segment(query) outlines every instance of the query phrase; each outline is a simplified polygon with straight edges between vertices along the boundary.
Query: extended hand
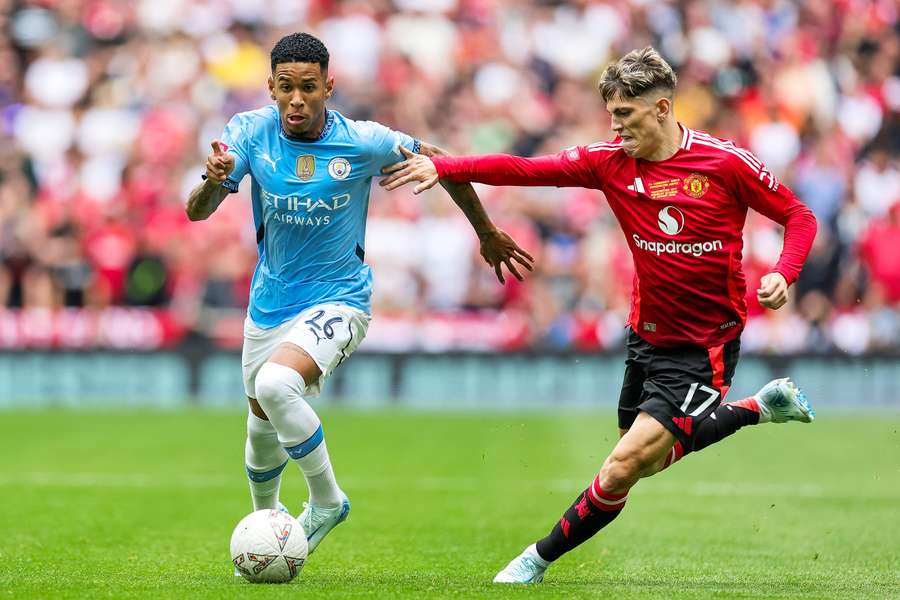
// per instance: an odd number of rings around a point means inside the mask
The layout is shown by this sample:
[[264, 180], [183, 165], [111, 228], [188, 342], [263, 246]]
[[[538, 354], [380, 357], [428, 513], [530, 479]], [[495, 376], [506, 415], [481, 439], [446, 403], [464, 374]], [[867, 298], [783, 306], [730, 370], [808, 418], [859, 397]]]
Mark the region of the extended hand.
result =
[[207, 156], [206, 170], [207, 178], [221, 184], [235, 168], [235, 156], [226, 152], [227, 146], [218, 140], [214, 140], [211, 144], [213, 152]]
[[788, 285], [783, 275], [777, 272], [764, 275], [761, 279], [759, 288], [757, 292], [758, 301], [763, 307], [776, 310], [783, 306], [788, 301]]
[[406, 160], [391, 165], [382, 169], [382, 173], [391, 175], [380, 181], [379, 185], [390, 191], [412, 181], [421, 182], [413, 190], [413, 194], [418, 194], [434, 186], [439, 180], [438, 173], [431, 159], [424, 155], [413, 153], [401, 145], [400, 149]]
[[501, 284], [505, 282], [501, 267], [504, 263], [507, 268], [518, 280], [522, 281], [523, 277], [516, 268], [514, 261], [518, 263], [529, 271], [533, 271], [533, 257], [523, 249], [504, 231], [500, 229], [495, 229], [489, 233], [479, 234], [480, 244], [480, 253], [487, 263], [494, 268], [497, 277]]

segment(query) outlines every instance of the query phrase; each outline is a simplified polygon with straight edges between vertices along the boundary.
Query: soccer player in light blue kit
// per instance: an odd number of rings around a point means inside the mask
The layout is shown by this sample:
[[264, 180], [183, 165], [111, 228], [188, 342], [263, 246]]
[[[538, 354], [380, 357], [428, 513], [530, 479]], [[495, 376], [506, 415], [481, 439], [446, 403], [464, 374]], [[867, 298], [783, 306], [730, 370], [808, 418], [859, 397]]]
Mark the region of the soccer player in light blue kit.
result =
[[[309, 501], [298, 518], [307, 533], [310, 554], [333, 527], [347, 518], [351, 503], [336, 482], [319, 418], [306, 399], [317, 395], [327, 376], [355, 350], [366, 334], [370, 319], [371, 271], [364, 261], [365, 229], [371, 181], [384, 167], [401, 159], [400, 146], [426, 154], [440, 154], [441, 150], [374, 122], [353, 121], [324, 106], [333, 89], [333, 78], [328, 76], [328, 51], [318, 39], [302, 32], [283, 37], [270, 52], [272, 73], [267, 83], [275, 104], [233, 116], [220, 140], [213, 141], [204, 182], [192, 191], [185, 210], [191, 220], [207, 219], [229, 193], [236, 192], [241, 179], [250, 174], [253, 214], [259, 257], [253, 277], [242, 354], [243, 377], [249, 404], [245, 458], [254, 510], [281, 508], [278, 496], [281, 474], [290, 458], [300, 466], [309, 487]], [[447, 184], [446, 189], [466, 215], [481, 240], [481, 254], [503, 282], [502, 265], [521, 280], [514, 261], [530, 271], [533, 258], [491, 222], [470, 184]]]

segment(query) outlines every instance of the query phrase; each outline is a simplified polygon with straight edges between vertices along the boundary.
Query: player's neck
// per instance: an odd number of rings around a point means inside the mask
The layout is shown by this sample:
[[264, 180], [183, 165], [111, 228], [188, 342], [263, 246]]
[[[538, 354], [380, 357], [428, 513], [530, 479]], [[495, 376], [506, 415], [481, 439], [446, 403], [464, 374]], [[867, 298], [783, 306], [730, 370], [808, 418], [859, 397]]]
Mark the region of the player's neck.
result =
[[328, 116], [328, 111], [326, 108], [322, 114], [320, 120], [305, 134], [301, 136], [291, 134], [282, 126], [282, 133], [289, 139], [304, 142], [310, 142], [319, 140], [325, 127]]
[[652, 152], [643, 158], [644, 160], [657, 162], [667, 160], [677, 153], [681, 145], [682, 133], [680, 124], [672, 118], [667, 120], [664, 124], [662, 129], [660, 142]]

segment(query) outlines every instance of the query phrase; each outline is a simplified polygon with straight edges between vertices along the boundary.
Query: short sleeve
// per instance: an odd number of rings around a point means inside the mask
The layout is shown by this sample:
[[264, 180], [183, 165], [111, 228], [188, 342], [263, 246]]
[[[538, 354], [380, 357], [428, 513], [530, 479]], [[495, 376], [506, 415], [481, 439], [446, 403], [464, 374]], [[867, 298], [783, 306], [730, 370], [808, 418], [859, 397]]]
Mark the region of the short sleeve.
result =
[[235, 155], [235, 168], [221, 185], [233, 193], [237, 192], [240, 181], [249, 173], [250, 139], [251, 141], [250, 120], [239, 114], [233, 117], [226, 126], [223, 133], [222, 140], [227, 146], [226, 152]]
[[371, 162], [372, 169], [371, 176], [381, 175], [381, 169], [402, 160], [403, 156], [399, 149], [401, 145], [415, 153], [419, 153], [421, 149], [420, 141], [404, 133], [393, 130], [376, 122], [367, 122], [366, 125], [370, 128], [371, 138]]

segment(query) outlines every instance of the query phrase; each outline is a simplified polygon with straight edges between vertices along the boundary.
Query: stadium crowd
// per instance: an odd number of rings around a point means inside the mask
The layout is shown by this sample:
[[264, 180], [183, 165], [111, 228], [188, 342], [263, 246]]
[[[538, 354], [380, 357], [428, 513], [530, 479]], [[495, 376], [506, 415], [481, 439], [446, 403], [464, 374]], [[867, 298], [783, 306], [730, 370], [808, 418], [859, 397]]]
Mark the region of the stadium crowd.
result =
[[[230, 197], [209, 221], [189, 224], [182, 209], [189, 190], [198, 182], [210, 143], [233, 113], [270, 103], [265, 84], [270, 46], [283, 34], [301, 29], [319, 35], [329, 48], [336, 91], [330, 105], [352, 118], [376, 120], [457, 153], [505, 152], [530, 155], [611, 138], [608, 119], [595, 84], [602, 66], [635, 47], [654, 44], [676, 68], [680, 79], [675, 109], [684, 123], [747, 146], [817, 214], [819, 235], [788, 309], [764, 312], [755, 299], [755, 285], [781, 249], [781, 230], [758, 214], [747, 219], [745, 257], [750, 315], [743, 349], [762, 352], [892, 351], [900, 348], [900, 10], [893, 0], [590, 1], [391, 0], [0, 0], [0, 172], [0, 307], [0, 340], [21, 339], [9, 331], [32, 328], [52, 314], [97, 314], [124, 306], [166, 316], [164, 329], [234, 343], [238, 339], [256, 252], [248, 189]], [[499, 285], [478, 257], [477, 240], [459, 211], [440, 189], [414, 197], [408, 187], [389, 194], [375, 186], [371, 199], [366, 256], [375, 273], [374, 322], [365, 349], [606, 349], [622, 343], [632, 278], [629, 250], [600, 192], [572, 189], [478, 188], [494, 220], [537, 257], [537, 270], [524, 281]]]

